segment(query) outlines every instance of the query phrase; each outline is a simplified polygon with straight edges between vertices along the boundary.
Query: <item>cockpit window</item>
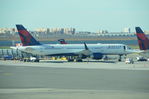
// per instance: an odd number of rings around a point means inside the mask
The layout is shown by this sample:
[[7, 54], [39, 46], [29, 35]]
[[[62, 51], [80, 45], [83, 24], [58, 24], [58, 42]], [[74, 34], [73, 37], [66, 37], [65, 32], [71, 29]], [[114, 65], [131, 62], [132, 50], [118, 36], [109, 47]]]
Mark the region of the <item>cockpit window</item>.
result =
[[127, 46], [123, 46], [124, 50], [128, 49], [129, 50], [133, 49], [132, 48]]

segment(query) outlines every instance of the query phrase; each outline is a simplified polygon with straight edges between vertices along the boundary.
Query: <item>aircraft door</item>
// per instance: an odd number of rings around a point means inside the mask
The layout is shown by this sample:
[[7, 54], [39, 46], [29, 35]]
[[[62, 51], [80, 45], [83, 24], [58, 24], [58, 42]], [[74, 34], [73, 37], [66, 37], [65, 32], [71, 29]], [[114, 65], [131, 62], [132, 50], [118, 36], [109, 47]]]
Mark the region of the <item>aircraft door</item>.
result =
[[123, 46], [124, 51], [126, 51], [126, 46]]

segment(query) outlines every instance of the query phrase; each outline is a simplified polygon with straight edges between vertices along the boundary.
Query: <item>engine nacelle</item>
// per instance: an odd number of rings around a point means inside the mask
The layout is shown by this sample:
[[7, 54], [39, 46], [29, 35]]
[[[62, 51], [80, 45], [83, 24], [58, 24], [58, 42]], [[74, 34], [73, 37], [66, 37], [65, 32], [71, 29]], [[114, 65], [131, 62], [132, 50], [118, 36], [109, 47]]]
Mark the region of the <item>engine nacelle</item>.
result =
[[93, 53], [92, 58], [98, 60], [98, 59], [102, 59], [103, 58], [103, 54], [99, 53]]

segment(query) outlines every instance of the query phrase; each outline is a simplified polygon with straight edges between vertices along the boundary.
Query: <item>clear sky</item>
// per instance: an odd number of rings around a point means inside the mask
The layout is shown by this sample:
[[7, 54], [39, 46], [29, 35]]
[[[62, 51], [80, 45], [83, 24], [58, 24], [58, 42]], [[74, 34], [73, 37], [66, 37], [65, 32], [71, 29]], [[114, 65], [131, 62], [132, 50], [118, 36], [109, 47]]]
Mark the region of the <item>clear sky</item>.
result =
[[149, 0], [0, 0], [0, 27], [6, 27], [10, 28], [15, 27], [15, 24], [22, 24], [27, 28], [31, 30], [36, 28], [43, 27], [47, 28], [64, 27], [73, 27], [77, 29], [77, 31], [90, 31], [95, 32], [102, 29], [103, 30], [107, 30], [111, 32], [121, 31], [122, 29], [126, 27], [130, 27], [133, 32], [135, 26], [140, 26], [145, 30], [149, 30]]

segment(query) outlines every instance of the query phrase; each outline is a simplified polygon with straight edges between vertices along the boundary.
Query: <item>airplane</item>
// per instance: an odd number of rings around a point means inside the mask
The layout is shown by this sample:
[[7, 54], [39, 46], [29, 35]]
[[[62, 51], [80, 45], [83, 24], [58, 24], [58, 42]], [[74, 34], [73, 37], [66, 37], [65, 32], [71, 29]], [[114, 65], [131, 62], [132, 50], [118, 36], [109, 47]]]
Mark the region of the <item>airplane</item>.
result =
[[[102, 59], [104, 55], [119, 55], [119, 61], [121, 61], [121, 56], [133, 53], [140, 53], [140, 51], [133, 49], [124, 44], [100, 44], [102, 43], [94, 44], [85, 44], [87, 43], [81, 44], [42, 44], [38, 41], [25, 29], [23, 25], [21, 25], [17, 24], [16, 26], [22, 43], [23, 45], [18, 47], [17, 46], [18, 50], [28, 53], [31, 53], [32, 55], [49, 56], [76, 56], [76, 61], [82, 61], [82, 59], [89, 57], [93, 59], [99, 60], [97, 59]], [[71, 60], [73, 59], [68, 59], [68, 61]]]
[[64, 40], [66, 39], [59, 39], [58, 42], [59, 40], [60, 44], [66, 44], [68, 43]]
[[140, 50], [149, 50], [149, 40], [140, 27], [135, 27], [137, 37]]
[[138, 43], [140, 50], [142, 50], [144, 51], [140, 53], [140, 55], [147, 58], [148, 56], [149, 58], [149, 40], [147, 36], [145, 34], [140, 27], [135, 27], [137, 39], [138, 39]]

